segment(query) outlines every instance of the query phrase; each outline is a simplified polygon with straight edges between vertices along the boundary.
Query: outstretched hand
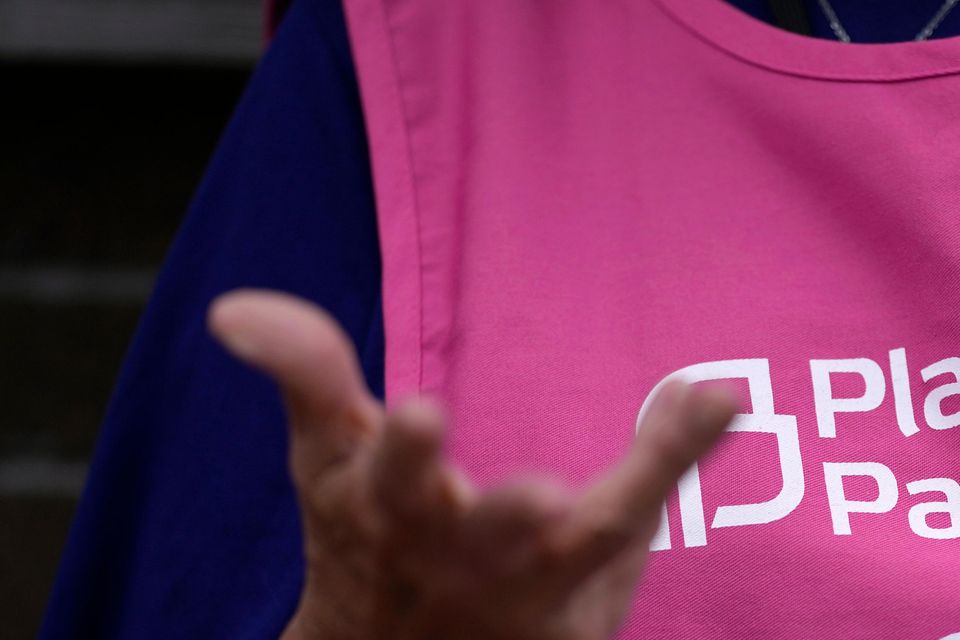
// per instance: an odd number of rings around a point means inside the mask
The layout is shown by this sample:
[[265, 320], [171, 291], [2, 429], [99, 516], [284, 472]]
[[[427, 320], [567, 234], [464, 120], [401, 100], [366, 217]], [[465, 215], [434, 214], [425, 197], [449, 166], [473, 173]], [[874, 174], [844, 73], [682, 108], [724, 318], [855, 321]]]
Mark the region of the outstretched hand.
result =
[[218, 297], [208, 313], [211, 332], [236, 356], [272, 376], [280, 385], [290, 421], [290, 467], [302, 514], [307, 574], [300, 603], [282, 638], [321, 640], [602, 640], [612, 636], [625, 613], [658, 522], [662, 501], [683, 472], [708, 449], [736, 411], [731, 397], [717, 389], [697, 389], [678, 383], [666, 384], [653, 403], [628, 455], [585, 491], [576, 495], [548, 478], [519, 479], [487, 492], [478, 492], [441, 455], [444, 418], [434, 406], [417, 400], [388, 412], [366, 389], [350, 341], [326, 312], [303, 300], [276, 291], [241, 290]]

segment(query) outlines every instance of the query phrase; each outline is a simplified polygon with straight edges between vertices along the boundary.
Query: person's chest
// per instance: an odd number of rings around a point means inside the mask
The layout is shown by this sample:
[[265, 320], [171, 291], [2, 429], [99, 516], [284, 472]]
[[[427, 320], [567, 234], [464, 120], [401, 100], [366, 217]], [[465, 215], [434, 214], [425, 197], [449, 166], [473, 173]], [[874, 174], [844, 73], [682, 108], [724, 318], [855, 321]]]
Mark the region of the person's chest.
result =
[[[726, 380], [744, 393], [743, 415], [715, 453], [686, 478], [667, 507], [650, 568], [624, 637], [895, 637], [935, 640], [960, 627], [955, 594], [960, 544], [960, 342], [960, 244], [959, 127], [950, 107], [960, 99], [960, 82], [946, 60], [891, 56], [880, 80], [856, 56], [833, 64], [821, 48], [798, 69], [763, 46], [737, 51], [721, 34], [698, 31], [653, 3], [597, 5], [586, 1], [559, 4], [387, 2], [396, 67], [380, 69], [360, 52], [360, 72], [368, 107], [383, 245], [388, 401], [416, 391], [441, 396], [453, 416], [449, 451], [474, 477], [487, 484], [530, 469], [558, 474], [574, 486], [585, 483], [627, 450], [645, 400], [658, 383], [675, 372], [695, 380]], [[392, 81], [400, 104], [373, 100]]]

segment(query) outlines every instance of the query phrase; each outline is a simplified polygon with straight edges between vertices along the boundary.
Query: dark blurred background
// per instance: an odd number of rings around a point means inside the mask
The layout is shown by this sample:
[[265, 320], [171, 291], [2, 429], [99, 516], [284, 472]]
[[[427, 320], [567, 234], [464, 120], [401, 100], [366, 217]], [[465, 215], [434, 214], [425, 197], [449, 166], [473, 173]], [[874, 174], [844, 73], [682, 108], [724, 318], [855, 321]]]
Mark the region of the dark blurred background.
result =
[[0, 403], [0, 615], [3, 638], [32, 638], [36, 633], [113, 384], [156, 273], [222, 129], [261, 50], [261, 8], [259, 0], [0, 0]]

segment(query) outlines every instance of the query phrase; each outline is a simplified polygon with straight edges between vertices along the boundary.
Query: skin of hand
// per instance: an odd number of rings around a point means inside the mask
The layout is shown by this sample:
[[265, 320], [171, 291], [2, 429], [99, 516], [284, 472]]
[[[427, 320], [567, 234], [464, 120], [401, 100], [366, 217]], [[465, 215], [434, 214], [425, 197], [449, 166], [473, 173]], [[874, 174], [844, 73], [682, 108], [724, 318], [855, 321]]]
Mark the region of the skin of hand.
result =
[[481, 493], [442, 458], [443, 417], [436, 407], [422, 401], [408, 402], [389, 412], [367, 391], [351, 344], [337, 324], [317, 306], [286, 293], [247, 289], [223, 294], [209, 307], [209, 329], [232, 354], [276, 379], [284, 398], [290, 425], [289, 467], [298, 496], [304, 532], [306, 575], [300, 602], [283, 635], [283, 640], [602, 640], [613, 636], [630, 604], [665, 497], [684, 471], [709, 448], [735, 414], [735, 401], [725, 390], [670, 383], [659, 393], [626, 456], [585, 490], [576, 494], [547, 477], [519, 478]]

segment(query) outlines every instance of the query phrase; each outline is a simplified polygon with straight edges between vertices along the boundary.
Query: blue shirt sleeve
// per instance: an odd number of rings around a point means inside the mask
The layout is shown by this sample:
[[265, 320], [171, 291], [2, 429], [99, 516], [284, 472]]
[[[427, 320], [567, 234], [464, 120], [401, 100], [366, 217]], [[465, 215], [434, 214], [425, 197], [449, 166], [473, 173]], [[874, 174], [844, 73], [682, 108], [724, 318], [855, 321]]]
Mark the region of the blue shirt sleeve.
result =
[[41, 638], [276, 638], [294, 609], [302, 583], [301, 537], [296, 506], [287, 474], [285, 419], [276, 388], [268, 379], [233, 360], [209, 337], [205, 325], [206, 306], [217, 294], [239, 286], [268, 287], [292, 292], [322, 304], [342, 323], [357, 347], [369, 385], [382, 398], [384, 347], [380, 284], [380, 264], [369, 161], [358, 90], [339, 0], [297, 0], [254, 75], [228, 127], [170, 253], [131, 346], [104, 423], [85, 491], [71, 531], [41, 633]]

